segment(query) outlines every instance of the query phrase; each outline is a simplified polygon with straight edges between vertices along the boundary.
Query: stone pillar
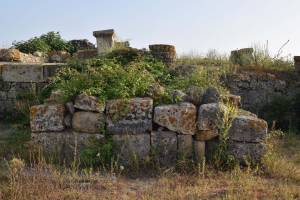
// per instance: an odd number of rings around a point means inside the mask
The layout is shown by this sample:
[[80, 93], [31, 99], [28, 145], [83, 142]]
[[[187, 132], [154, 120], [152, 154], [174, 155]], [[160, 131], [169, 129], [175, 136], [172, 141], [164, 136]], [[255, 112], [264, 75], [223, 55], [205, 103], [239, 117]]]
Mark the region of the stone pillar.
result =
[[300, 56], [294, 56], [294, 64], [296, 72], [300, 73]]
[[115, 37], [116, 37], [115, 33], [113, 29], [107, 29], [109, 30], [94, 31], [93, 34], [96, 38], [97, 42], [97, 48], [98, 54], [104, 53], [110, 50], [114, 47], [115, 41]]
[[169, 66], [175, 61], [176, 57], [176, 51], [175, 46], [171, 45], [161, 44], [152, 44], [154, 45], [149, 45], [149, 48], [153, 57], [157, 59], [162, 61], [163, 62], [167, 65]]
[[237, 64], [243, 66], [245, 66], [253, 64], [254, 60], [254, 55], [253, 57], [254, 49], [252, 48], [243, 48], [243, 49], [231, 51], [231, 54], [230, 59], [233, 64]]

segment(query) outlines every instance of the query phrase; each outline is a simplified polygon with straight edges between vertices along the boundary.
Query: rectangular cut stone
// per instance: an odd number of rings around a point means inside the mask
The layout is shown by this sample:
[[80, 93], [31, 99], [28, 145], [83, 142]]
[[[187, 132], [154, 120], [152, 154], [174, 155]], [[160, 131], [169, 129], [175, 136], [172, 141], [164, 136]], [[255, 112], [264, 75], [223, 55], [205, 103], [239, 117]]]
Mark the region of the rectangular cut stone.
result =
[[151, 146], [153, 155], [157, 163], [158, 163], [163, 166], [168, 166], [176, 164], [178, 148], [177, 150], [177, 135], [175, 132], [165, 131], [153, 131], [151, 134]]
[[194, 139], [194, 147], [195, 159], [197, 162], [201, 162], [204, 161], [205, 157], [205, 142], [201, 141], [195, 141]]
[[32, 106], [30, 110], [30, 123], [32, 132], [42, 132], [51, 131], [56, 132], [64, 130], [64, 119], [65, 109], [64, 105], [60, 104], [55, 104], [57, 105], [42, 105]]
[[134, 164], [141, 161], [145, 161], [150, 158], [150, 134], [141, 134], [133, 135], [127, 134], [124, 134], [120, 135], [113, 135], [113, 141], [116, 147], [114, 149], [114, 153], [117, 157], [121, 164], [125, 165], [129, 165]]
[[232, 141], [229, 141], [228, 146], [228, 150], [229, 154], [230, 154], [242, 164], [257, 163], [261, 161], [261, 159], [265, 152], [266, 148], [264, 144], [262, 143], [248, 143]]
[[79, 133], [72, 131], [66, 131], [60, 132], [51, 132], [33, 133], [31, 134], [33, 143], [39, 146], [42, 150], [45, 155], [49, 155], [56, 158], [63, 164], [71, 164], [74, 158], [79, 158], [80, 154], [85, 148], [89, 146], [89, 142], [91, 137], [95, 138], [96, 140], [100, 140], [104, 138], [104, 135], [98, 134], [94, 134], [92, 135], [84, 133]]
[[213, 130], [218, 129], [219, 125], [221, 124], [223, 115], [226, 108], [226, 107], [224, 104], [220, 103], [211, 103], [209, 104], [205, 104], [201, 105], [199, 109], [198, 114], [197, 126], [198, 130]]
[[43, 76], [43, 67], [41, 64], [37, 65], [20, 64], [16, 64], [14, 65], [6, 65], [2, 66], [2, 77], [3, 81], [12, 82], [42, 82], [44, 81]]
[[59, 69], [65, 65], [66, 64], [43, 64], [43, 79], [45, 80], [49, 78], [54, 76]]
[[73, 114], [72, 125], [73, 129], [78, 132], [89, 133], [99, 133], [104, 132], [105, 124], [105, 118], [104, 113], [83, 112], [82, 112], [75, 112], [74, 116]]
[[97, 31], [93, 32], [93, 34], [96, 38], [97, 42], [97, 48], [98, 54], [101, 54], [106, 52], [113, 48], [113, 47], [115, 43], [115, 34], [113, 29], [108, 29], [110, 30], [105, 30]]
[[261, 119], [255, 117], [249, 116], [238, 116], [233, 120], [231, 128], [230, 127], [228, 136], [230, 140], [238, 141], [243, 142], [253, 142], [255, 143], [264, 141], [267, 135], [267, 129], [268, 127], [267, 122]]
[[106, 117], [107, 129], [109, 133], [114, 134], [133, 134], [150, 133], [152, 129], [152, 120], [153, 100], [150, 98], [135, 98], [126, 100], [122, 99], [108, 101], [106, 104]]
[[167, 105], [159, 106], [155, 107], [154, 116], [154, 122], [163, 127], [165, 127], [172, 131], [183, 134], [192, 135], [195, 133], [196, 123], [196, 108], [193, 104], [189, 103], [179, 103], [181, 104]]
[[191, 135], [183, 135], [179, 134], [177, 137], [178, 141], [178, 158], [181, 159], [189, 159], [193, 157], [193, 136]]

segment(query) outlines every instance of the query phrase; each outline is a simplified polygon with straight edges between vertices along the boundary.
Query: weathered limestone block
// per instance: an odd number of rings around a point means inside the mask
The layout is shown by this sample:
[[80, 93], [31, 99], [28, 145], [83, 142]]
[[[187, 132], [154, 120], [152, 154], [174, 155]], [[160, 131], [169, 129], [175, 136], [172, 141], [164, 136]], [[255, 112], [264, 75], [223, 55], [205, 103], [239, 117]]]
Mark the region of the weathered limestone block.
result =
[[189, 103], [179, 103], [181, 104], [167, 105], [159, 106], [155, 107], [154, 116], [154, 122], [161, 126], [165, 127], [172, 131], [183, 134], [193, 135], [195, 133], [196, 123], [196, 108], [193, 104]]
[[176, 163], [178, 150], [177, 147], [177, 135], [175, 132], [165, 131], [153, 131], [151, 134], [151, 147], [153, 152], [152, 152], [156, 161], [163, 166], [168, 166], [173, 164]]
[[198, 130], [195, 135], [194, 138], [197, 141], [205, 141], [212, 140], [212, 139], [217, 137], [219, 135], [219, 131], [216, 129], [212, 130]]
[[233, 121], [228, 136], [230, 140], [242, 142], [249, 142], [254, 143], [263, 142], [265, 139], [267, 135], [267, 131], [268, 125], [267, 127], [267, 122], [261, 119], [249, 116], [237, 116]]
[[195, 159], [197, 162], [201, 162], [204, 161], [205, 157], [205, 142], [201, 141], [195, 141], [194, 139], [194, 149]]
[[21, 60], [21, 55], [19, 50], [17, 49], [0, 49], [0, 61], [7, 62], [17, 62]]
[[35, 82], [42, 82], [44, 81], [43, 76], [43, 67], [42, 65], [30, 64], [16, 64], [12, 65], [6, 65], [2, 66], [2, 80], [8, 82], [30, 82], [28, 83]]
[[229, 141], [228, 146], [228, 148], [229, 154], [233, 155], [241, 164], [256, 163], [260, 161], [265, 152], [266, 148], [264, 144], [262, 143], [247, 143], [243, 142]]
[[58, 105], [42, 105], [32, 106], [30, 110], [30, 120], [31, 128], [32, 132], [59, 131], [65, 130], [64, 129], [64, 119], [65, 109], [64, 105], [60, 104], [56, 104]]
[[197, 126], [198, 130], [211, 130], [218, 129], [218, 127], [220, 124], [224, 115], [224, 113], [226, 110], [227, 109], [225, 105], [221, 103], [212, 103], [210, 104], [204, 104], [200, 106], [198, 113], [198, 117]]
[[175, 61], [176, 57], [176, 50], [175, 46], [171, 45], [159, 44], [152, 44], [154, 45], [149, 45], [149, 48], [152, 55], [155, 58], [162, 61], [163, 62], [167, 65], [170, 65]]
[[254, 58], [253, 54], [254, 50], [253, 48], [243, 48], [243, 49], [232, 51], [231, 54], [230, 59], [233, 64], [238, 64], [242, 66], [249, 65], [250, 65], [254, 62]]
[[152, 123], [153, 101], [151, 98], [134, 98], [132, 99], [123, 99], [111, 100], [107, 102], [106, 107], [106, 115], [107, 129], [109, 133], [114, 134], [135, 134], [150, 133], [152, 129]]
[[109, 29], [107, 30], [94, 31], [93, 33], [94, 37], [96, 37], [97, 42], [97, 46], [98, 54], [101, 54], [106, 52], [110, 50], [114, 47], [116, 38], [115, 31], [112, 29]]
[[113, 141], [116, 146], [114, 149], [114, 152], [117, 157], [122, 164], [127, 165], [133, 164], [139, 162], [148, 161], [146, 160], [150, 158], [150, 134], [145, 134], [131, 135], [124, 134], [120, 135], [113, 135]]
[[39, 146], [46, 155], [51, 155], [51, 157], [56, 157], [61, 163], [65, 163], [69, 164], [73, 161], [74, 157], [78, 158], [82, 150], [89, 146], [89, 139], [92, 137], [98, 140], [104, 139], [104, 135], [98, 134], [94, 134], [92, 135], [84, 133], [79, 133], [72, 131], [64, 131], [62, 132], [51, 132], [33, 133], [31, 134], [33, 143]]
[[202, 102], [202, 104], [204, 104], [217, 103], [221, 101], [221, 97], [219, 92], [216, 88], [212, 87], [209, 87], [205, 92], [203, 95]]
[[193, 157], [193, 136], [191, 135], [179, 135], [181, 134], [177, 135], [178, 145], [178, 158], [181, 159], [188, 159]]
[[105, 106], [101, 103], [100, 102], [97, 98], [93, 96], [89, 96], [83, 93], [79, 95], [78, 95], [75, 100], [75, 104], [74, 107], [80, 110], [86, 111], [99, 112], [103, 112], [105, 108]]
[[99, 133], [103, 132], [105, 124], [105, 117], [103, 113], [98, 113], [88, 112], [80, 111], [82, 112], [77, 112], [73, 115], [72, 124], [73, 129], [78, 132], [91, 133]]

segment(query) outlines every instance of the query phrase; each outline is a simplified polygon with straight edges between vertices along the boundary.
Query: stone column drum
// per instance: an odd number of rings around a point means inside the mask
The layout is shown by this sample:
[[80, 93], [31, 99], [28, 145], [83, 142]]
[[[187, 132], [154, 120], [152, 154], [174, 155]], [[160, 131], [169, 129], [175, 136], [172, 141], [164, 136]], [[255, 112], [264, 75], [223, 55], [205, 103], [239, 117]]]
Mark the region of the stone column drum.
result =
[[166, 64], [170, 66], [175, 60], [176, 58], [176, 50], [175, 46], [171, 45], [161, 44], [152, 44], [154, 45], [149, 45], [149, 47], [150, 51], [154, 58], [160, 60]]
[[93, 34], [96, 38], [97, 42], [97, 48], [98, 54], [104, 53], [110, 50], [114, 47], [115, 41], [116, 36], [114, 30], [112, 29], [107, 29], [109, 30], [94, 31]]
[[300, 56], [294, 56], [294, 64], [296, 72], [300, 73]]

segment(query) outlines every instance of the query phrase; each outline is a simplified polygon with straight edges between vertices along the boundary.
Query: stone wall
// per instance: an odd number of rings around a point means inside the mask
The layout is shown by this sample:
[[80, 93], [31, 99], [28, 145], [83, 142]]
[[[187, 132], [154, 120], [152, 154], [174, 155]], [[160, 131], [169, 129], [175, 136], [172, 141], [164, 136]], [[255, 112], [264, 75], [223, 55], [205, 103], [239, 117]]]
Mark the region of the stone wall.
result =
[[43, 87], [44, 87], [47, 82], [48, 78], [54, 75], [55, 71], [59, 67], [63, 64], [31, 64], [9, 63], [0, 63], [0, 119], [4, 113], [13, 112], [16, 107], [16, 102], [18, 95], [19, 95], [31, 92], [36, 93]]
[[261, 108], [265, 105], [269, 103], [275, 98], [279, 96], [283, 96], [287, 97], [290, 96], [294, 96], [298, 92], [300, 92], [300, 79], [297, 74], [292, 75], [287, 73], [285, 74], [276, 74], [264, 72], [247, 71], [243, 71], [228, 75], [222, 78], [228, 88], [232, 94], [241, 96], [242, 102], [242, 108], [258, 114]]
[[[153, 106], [153, 99], [146, 97], [140, 98], [108, 100], [105, 104], [101, 104], [97, 98], [83, 94], [76, 97], [74, 101], [63, 104], [58, 100], [58, 92], [52, 94], [50, 98], [45, 104], [31, 107], [31, 123], [32, 137], [34, 142], [42, 147], [44, 152], [59, 155], [61, 159], [65, 160], [79, 155], [81, 150], [86, 147], [88, 138], [93, 136], [101, 140], [106, 133], [111, 136], [115, 145], [114, 152], [120, 162], [124, 165], [128, 165], [134, 161], [144, 161], [152, 159], [162, 166], [174, 165], [178, 159], [194, 159], [197, 161], [201, 161], [213, 151], [210, 142], [218, 139], [220, 132], [220, 123], [228, 112], [228, 108], [219, 100], [197, 106], [188, 101], [175, 104]], [[229, 132], [229, 150], [239, 161], [244, 162], [247, 157], [252, 161], [259, 161], [264, 151], [264, 147], [263, 143], [267, 134], [267, 124], [264, 120], [258, 119], [256, 115], [250, 113], [245, 111], [239, 111]]]

